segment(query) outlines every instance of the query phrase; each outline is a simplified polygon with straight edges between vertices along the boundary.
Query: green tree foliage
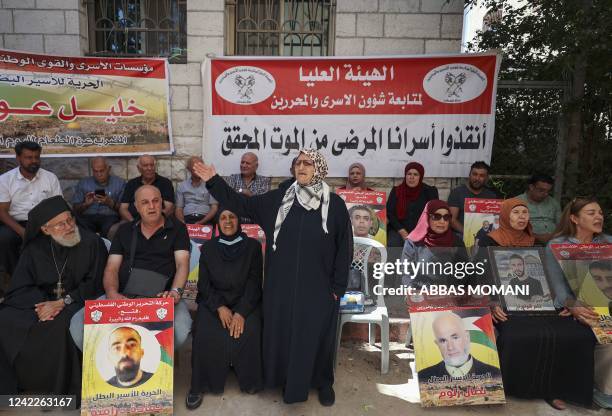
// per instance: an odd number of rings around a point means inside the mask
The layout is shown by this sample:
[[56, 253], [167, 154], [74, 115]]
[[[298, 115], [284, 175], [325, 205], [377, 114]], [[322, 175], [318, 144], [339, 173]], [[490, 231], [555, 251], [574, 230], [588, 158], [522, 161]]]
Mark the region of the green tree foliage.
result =
[[[484, 0], [489, 11], [501, 11], [501, 18], [491, 23], [490, 30], [479, 32], [476, 40], [468, 47], [472, 51], [499, 49], [503, 54], [500, 80], [564, 81], [568, 87], [564, 98], [562, 90], [549, 89], [545, 90], [527, 89], [498, 90], [496, 132], [492, 163], [494, 174], [530, 174], [535, 172], [556, 173], [558, 122], [562, 121], [562, 127], [567, 137], [567, 147], [562, 202], [566, 201], [577, 195], [597, 195], [607, 212], [606, 229], [612, 228], [612, 151], [612, 59], [612, 0], [534, 0], [528, 1]], [[466, 0], [466, 7], [472, 7], [477, 0]], [[508, 183], [507, 188], [516, 188], [517, 184]]]

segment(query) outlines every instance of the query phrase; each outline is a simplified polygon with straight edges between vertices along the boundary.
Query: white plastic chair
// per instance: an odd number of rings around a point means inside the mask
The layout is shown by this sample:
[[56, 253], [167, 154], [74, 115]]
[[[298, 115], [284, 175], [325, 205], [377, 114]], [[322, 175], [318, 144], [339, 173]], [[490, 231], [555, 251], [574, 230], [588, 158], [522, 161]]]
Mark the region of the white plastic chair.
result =
[[[383, 295], [381, 294], [377, 295], [374, 305], [366, 306], [364, 313], [341, 313], [337, 331], [337, 347], [335, 356], [334, 365], [336, 364], [339, 350], [343, 324], [348, 322], [363, 323], [368, 323], [369, 344], [374, 346], [376, 333], [374, 325], [379, 325], [381, 329], [381, 374], [387, 374], [389, 367], [389, 318]], [[387, 260], [387, 252], [385, 246], [373, 239], [361, 237], [354, 237], [354, 253], [351, 267], [362, 272], [365, 279], [363, 291], [367, 297], [369, 294], [369, 288], [368, 261], [372, 249], [377, 249], [380, 253], [380, 262], [385, 263]], [[375, 283], [384, 288], [384, 275]]]
[[101, 239], [102, 239], [104, 243], [106, 248], [107, 248], [107, 251], [110, 251], [111, 243], [111, 241], [106, 238], [101, 237]]

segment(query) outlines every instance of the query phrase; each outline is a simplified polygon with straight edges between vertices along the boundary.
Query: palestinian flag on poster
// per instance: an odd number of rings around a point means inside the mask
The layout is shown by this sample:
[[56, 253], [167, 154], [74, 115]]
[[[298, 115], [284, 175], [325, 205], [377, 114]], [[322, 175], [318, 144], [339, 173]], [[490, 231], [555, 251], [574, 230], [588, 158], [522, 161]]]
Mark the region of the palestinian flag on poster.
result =
[[417, 374], [422, 407], [492, 404], [506, 403], [491, 316], [489, 307], [434, 307], [428, 305], [410, 308], [410, 313]]
[[465, 327], [469, 332], [471, 344], [478, 344], [490, 348], [494, 351], [497, 351], [493, 324], [491, 315], [490, 313], [482, 314], [482, 309], [461, 309], [454, 312], [461, 317], [464, 323]]

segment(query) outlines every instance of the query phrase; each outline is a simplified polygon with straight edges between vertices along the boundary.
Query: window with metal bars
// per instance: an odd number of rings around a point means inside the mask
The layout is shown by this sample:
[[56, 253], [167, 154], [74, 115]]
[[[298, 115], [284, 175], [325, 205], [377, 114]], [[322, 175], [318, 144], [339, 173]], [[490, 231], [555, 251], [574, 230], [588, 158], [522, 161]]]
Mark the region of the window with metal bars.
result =
[[225, 53], [229, 55], [299, 56], [320, 56], [333, 55], [336, 0], [225, 0], [226, 22]]
[[89, 33], [90, 55], [99, 56], [113, 56], [132, 57], [136, 56], [157, 57], [168, 57], [171, 63], [185, 63], [187, 58], [186, 41], [186, 6], [187, 0], [87, 0], [87, 8], [89, 23]]

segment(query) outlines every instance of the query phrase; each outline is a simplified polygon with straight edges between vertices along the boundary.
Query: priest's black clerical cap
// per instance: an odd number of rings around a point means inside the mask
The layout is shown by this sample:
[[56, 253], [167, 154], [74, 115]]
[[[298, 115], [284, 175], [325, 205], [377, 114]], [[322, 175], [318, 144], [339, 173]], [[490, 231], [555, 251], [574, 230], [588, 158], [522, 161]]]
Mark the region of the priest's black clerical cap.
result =
[[29, 211], [28, 216], [28, 222], [26, 226], [23, 245], [26, 245], [38, 235], [43, 225], [58, 215], [66, 211], [71, 211], [70, 207], [62, 196], [53, 196], [42, 201]]

